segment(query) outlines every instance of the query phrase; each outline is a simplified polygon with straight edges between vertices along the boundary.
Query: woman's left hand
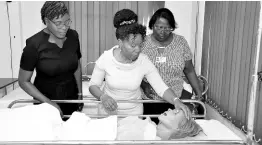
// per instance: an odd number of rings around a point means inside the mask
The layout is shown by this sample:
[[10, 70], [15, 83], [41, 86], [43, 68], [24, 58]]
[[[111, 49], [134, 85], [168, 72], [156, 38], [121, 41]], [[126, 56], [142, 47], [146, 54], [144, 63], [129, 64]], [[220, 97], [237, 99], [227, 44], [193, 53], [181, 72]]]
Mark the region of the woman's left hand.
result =
[[[83, 108], [84, 104], [85, 103], [78, 103], [78, 111], [80, 111], [81, 112]], [[78, 94], [78, 100], [83, 100], [83, 95], [82, 94]]]
[[192, 114], [190, 110], [185, 104], [180, 101], [182, 100], [176, 99], [174, 103], [175, 107], [175, 108], [183, 110], [187, 119], [189, 120], [192, 116]]

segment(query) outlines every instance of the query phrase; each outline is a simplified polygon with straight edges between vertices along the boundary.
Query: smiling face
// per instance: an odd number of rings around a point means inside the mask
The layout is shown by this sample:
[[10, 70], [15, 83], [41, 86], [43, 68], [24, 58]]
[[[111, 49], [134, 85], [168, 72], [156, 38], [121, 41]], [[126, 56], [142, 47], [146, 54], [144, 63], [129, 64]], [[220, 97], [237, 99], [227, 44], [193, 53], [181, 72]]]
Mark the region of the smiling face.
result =
[[71, 22], [70, 16], [67, 14], [63, 15], [61, 15], [57, 18], [52, 19], [54, 20], [50, 20], [46, 18], [46, 23], [49, 30], [50, 31], [51, 31], [53, 35], [54, 35], [58, 38], [61, 39], [65, 38], [67, 32], [70, 26]]
[[163, 140], [168, 140], [171, 134], [176, 130], [178, 130], [179, 126], [179, 123], [186, 119], [185, 115], [183, 111], [179, 109], [175, 109], [173, 110], [169, 109], [169, 110], [161, 114], [158, 118], [159, 119], [159, 123], [157, 127], [157, 136], [161, 138]]
[[121, 53], [128, 59], [134, 61], [137, 59], [141, 51], [141, 47], [143, 43], [143, 39], [141, 34], [130, 34], [128, 39], [124, 40], [119, 40], [120, 45], [122, 53], [121, 51]]

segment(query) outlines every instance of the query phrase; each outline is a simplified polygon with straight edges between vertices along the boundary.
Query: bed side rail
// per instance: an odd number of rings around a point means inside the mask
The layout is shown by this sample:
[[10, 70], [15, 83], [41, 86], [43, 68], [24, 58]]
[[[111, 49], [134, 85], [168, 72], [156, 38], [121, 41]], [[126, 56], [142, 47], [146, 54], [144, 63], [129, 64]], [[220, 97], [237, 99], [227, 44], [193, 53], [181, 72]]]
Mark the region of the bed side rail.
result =
[[66, 145], [64, 144], [77, 145], [81, 144], [90, 145], [102, 145], [109, 144], [134, 145], [150, 144], [159, 145], [164, 145], [162, 144], [169, 145], [176, 145], [187, 144], [210, 145], [243, 145], [247, 144], [243, 141], [237, 140], [140, 140], [128, 141], [124, 140], [120, 141], [106, 141], [108, 140], [100, 141], [95, 141], [90, 140], [86, 141], [24, 141], [14, 142], [16, 141], [8, 142], [0, 142], [0, 144], [20, 144], [18, 145], [25, 144], [39, 144], [44, 145], [42, 144], [51, 145]]
[[[100, 103], [102, 102], [98, 100], [94, 98], [95, 99], [78, 100], [51, 100], [57, 103]], [[167, 103], [166, 101], [162, 100], [117, 100], [118, 103]], [[182, 102], [187, 103], [195, 103], [201, 105], [204, 109], [204, 114], [202, 115], [194, 115], [191, 117], [198, 118], [205, 118], [206, 116], [206, 108], [204, 103], [200, 101], [196, 100], [181, 100]], [[8, 106], [8, 108], [12, 108], [12, 106], [18, 103], [39, 103], [39, 101], [31, 99], [18, 99], [20, 100], [15, 100], [11, 102]], [[104, 117], [106, 116], [100, 115], [90, 115], [90, 117]], [[126, 117], [129, 115], [117, 115], [120, 117]], [[157, 117], [160, 115], [149, 115], [152, 117]], [[138, 115], [142, 117], [147, 117], [147, 115]]]

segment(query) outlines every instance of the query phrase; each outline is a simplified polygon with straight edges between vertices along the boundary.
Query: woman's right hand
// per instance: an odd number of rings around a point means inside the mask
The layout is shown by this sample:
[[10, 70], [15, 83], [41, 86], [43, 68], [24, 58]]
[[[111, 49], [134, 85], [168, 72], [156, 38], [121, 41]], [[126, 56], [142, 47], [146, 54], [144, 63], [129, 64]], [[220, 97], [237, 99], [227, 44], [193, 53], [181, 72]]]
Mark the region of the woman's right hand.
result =
[[61, 109], [58, 104], [52, 101], [48, 102], [48, 103], [58, 109], [60, 113], [60, 115], [63, 119], [63, 113]]
[[105, 94], [101, 96], [100, 99], [104, 108], [109, 111], [115, 111], [116, 110], [118, 106], [116, 101], [111, 97]]

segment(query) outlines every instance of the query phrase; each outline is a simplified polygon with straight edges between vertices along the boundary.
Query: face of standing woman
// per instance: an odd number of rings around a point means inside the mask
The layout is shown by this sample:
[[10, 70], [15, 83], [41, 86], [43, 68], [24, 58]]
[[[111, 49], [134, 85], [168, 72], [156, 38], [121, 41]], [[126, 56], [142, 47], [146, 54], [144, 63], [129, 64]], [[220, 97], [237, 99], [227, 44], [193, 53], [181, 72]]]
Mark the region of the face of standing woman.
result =
[[143, 43], [143, 39], [141, 34], [130, 34], [128, 39], [124, 40], [120, 40], [121, 53], [128, 59], [134, 61], [137, 59], [141, 51], [141, 47]]
[[51, 33], [57, 37], [57, 38], [61, 39], [65, 38], [67, 32], [70, 27], [70, 26], [72, 22], [70, 18], [69, 14], [64, 14], [66, 15], [61, 15], [57, 18], [55, 18], [52, 20], [50, 20], [46, 18], [46, 22], [48, 30], [52, 32]]
[[168, 20], [164, 18], [160, 17], [161, 18], [158, 18], [153, 26], [153, 34], [156, 40], [162, 42], [166, 41], [171, 33], [172, 29], [169, 24]]

